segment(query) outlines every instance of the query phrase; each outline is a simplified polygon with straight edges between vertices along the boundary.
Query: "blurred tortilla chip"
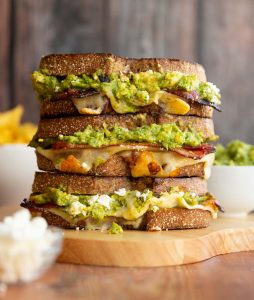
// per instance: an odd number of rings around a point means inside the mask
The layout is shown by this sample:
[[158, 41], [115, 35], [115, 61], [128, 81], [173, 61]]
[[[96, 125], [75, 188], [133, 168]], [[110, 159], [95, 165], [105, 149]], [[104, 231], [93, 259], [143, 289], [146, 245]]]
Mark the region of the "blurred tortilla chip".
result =
[[19, 105], [19, 106], [15, 107], [15, 108], [5, 112], [0, 113], [0, 144], [19, 143], [27, 143], [31, 140], [37, 129], [35, 125], [31, 123], [27, 123], [21, 124], [21, 119], [24, 112], [24, 111], [23, 107]]

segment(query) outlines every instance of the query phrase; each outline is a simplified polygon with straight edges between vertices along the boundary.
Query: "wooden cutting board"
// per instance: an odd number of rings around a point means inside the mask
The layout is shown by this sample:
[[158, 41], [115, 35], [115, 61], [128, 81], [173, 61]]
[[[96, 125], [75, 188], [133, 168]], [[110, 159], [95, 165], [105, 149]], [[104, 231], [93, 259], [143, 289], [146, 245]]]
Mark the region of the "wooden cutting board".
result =
[[[63, 251], [59, 258], [59, 262], [105, 266], [140, 267], [163, 266], [179, 265], [197, 262], [208, 259], [217, 255], [235, 252], [254, 250], [254, 214], [245, 219], [236, 219], [220, 218], [214, 221], [209, 228], [193, 230], [184, 230], [161, 232], [126, 231], [120, 235], [115, 235], [93, 231], [84, 231], [68, 230], [64, 231], [64, 246]], [[17, 207], [0, 208], [0, 219], [7, 215], [11, 214], [19, 208]]]
[[92, 265], [109, 266], [132, 267], [141, 267], [164, 266], [179, 265], [197, 262], [208, 259], [217, 255], [235, 252], [254, 250], [254, 216], [252, 215], [245, 219], [232, 219], [220, 218], [214, 221], [211, 226], [205, 229], [189, 230], [178, 230], [163, 232], [155, 232], [125, 231], [124, 233], [117, 235], [92, 231], [64, 231], [65, 238], [63, 254], [58, 258], [60, 262]]

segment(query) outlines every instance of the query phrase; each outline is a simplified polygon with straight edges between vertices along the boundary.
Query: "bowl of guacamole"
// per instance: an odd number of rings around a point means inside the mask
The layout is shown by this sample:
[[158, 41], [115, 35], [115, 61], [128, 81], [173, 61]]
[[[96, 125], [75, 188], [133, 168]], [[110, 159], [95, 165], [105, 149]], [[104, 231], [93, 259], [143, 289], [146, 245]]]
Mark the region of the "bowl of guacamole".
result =
[[225, 145], [218, 144], [216, 147], [216, 151], [214, 164], [212, 168], [212, 174], [208, 182], [209, 191], [214, 195], [225, 210], [224, 216], [229, 217], [246, 217], [250, 211], [254, 210], [254, 145], [249, 144], [239, 140], [234, 140]]

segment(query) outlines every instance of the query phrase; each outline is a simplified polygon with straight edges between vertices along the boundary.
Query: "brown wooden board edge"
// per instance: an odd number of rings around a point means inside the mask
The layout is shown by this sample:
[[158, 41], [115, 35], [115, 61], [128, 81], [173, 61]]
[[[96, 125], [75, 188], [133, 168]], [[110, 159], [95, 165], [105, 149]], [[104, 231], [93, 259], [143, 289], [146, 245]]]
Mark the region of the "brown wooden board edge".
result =
[[[224, 229], [209, 233], [209, 234], [195, 238], [187, 238], [172, 240], [163, 239], [158, 241], [129, 240], [113, 240], [109, 241], [101, 240], [85, 240], [81, 244], [79, 239], [65, 238], [63, 252], [58, 259], [58, 262], [89, 265], [123, 267], [156, 267], [180, 265], [198, 262], [211, 258], [215, 256], [230, 253], [254, 250], [254, 226], [245, 228]], [[144, 234], [151, 234], [145, 231]], [[157, 234], [155, 231], [153, 234]]]

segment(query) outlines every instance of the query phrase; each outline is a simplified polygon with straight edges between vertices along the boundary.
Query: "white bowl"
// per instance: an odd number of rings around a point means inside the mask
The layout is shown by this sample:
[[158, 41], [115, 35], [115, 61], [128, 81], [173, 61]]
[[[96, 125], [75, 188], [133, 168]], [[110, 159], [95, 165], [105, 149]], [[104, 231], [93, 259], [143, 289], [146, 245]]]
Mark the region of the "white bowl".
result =
[[33, 148], [28, 147], [24, 144], [10, 144], [6, 145], [0, 145], [0, 205], [7, 204], [18, 204], [31, 193], [31, 189], [33, 181], [35, 171], [37, 171], [36, 157]]
[[225, 210], [225, 213], [220, 216], [229, 217], [246, 217], [248, 213], [254, 209], [254, 166], [212, 166], [212, 171], [211, 176], [208, 181], [208, 186], [209, 192], [213, 194]]

